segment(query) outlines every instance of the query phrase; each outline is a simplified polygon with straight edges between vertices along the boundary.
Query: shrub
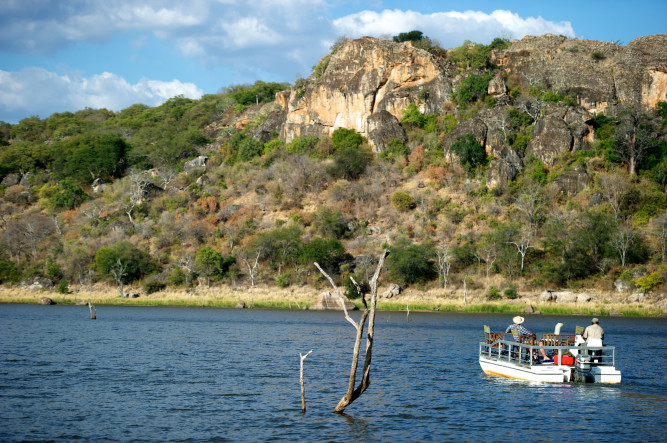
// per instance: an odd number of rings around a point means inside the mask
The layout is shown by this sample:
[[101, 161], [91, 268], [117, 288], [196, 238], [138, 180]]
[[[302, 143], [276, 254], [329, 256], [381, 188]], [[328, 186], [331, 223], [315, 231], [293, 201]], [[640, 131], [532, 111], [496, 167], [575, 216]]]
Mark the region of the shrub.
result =
[[164, 290], [166, 287], [165, 283], [155, 278], [150, 278], [143, 283], [143, 288], [146, 294], [150, 294]]
[[634, 283], [636, 287], [641, 289], [645, 293], [653, 289], [661, 284], [662, 280], [659, 274], [655, 272], [638, 278], [637, 278]]
[[430, 245], [422, 244], [413, 244], [407, 239], [403, 238], [398, 240], [394, 246], [390, 248], [390, 254], [387, 258], [387, 267], [390, 279], [404, 285], [420, 282], [425, 282], [434, 279], [437, 274], [432, 260], [434, 256], [434, 250]]
[[497, 300], [501, 299], [501, 295], [499, 290], [496, 286], [492, 286], [489, 288], [489, 292], [486, 299], [490, 300]]
[[457, 137], [456, 141], [452, 144], [451, 149], [459, 158], [461, 165], [471, 174], [477, 167], [486, 165], [487, 161], [486, 152], [479, 142], [478, 143], [473, 134], [469, 134]]
[[67, 280], [63, 278], [59, 282], [56, 289], [57, 289], [57, 292], [63, 294], [67, 294], [69, 291], [68, 284]]
[[363, 147], [358, 147], [346, 146], [335, 150], [334, 159], [334, 164], [327, 169], [328, 173], [334, 177], [338, 178], [342, 178], [350, 180], [355, 180], [361, 176], [365, 170], [367, 166], [372, 160], [372, 153]]
[[416, 207], [416, 203], [414, 199], [407, 193], [403, 191], [398, 191], [393, 194], [391, 198], [391, 202], [399, 211], [404, 212], [414, 209]]
[[493, 74], [485, 74], [481, 75], [475, 74], [470, 74], [468, 77], [464, 78], [456, 89], [454, 93], [453, 99], [457, 104], [462, 105], [476, 101], [484, 100], [487, 94], [489, 81], [493, 78]]
[[506, 298], [511, 299], [516, 299], [518, 296], [518, 289], [516, 285], [512, 283], [508, 285], [508, 287], [504, 290], [504, 294]]

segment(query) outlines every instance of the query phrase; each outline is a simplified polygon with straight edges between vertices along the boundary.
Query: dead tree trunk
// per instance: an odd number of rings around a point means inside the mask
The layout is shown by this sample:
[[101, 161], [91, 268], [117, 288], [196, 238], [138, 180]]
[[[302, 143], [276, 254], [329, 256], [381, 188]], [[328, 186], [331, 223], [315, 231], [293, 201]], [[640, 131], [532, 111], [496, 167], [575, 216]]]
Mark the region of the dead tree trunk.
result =
[[90, 319], [96, 319], [96, 310], [94, 306], [90, 300], [88, 303], [88, 305], [90, 312]]
[[[366, 301], [365, 295], [356, 281], [352, 280], [361, 296], [364, 309], [358, 324], [349, 316], [344, 299], [331, 277], [320, 267], [318, 263], [314, 263], [323, 275], [328, 279], [340, 301], [347, 321], [351, 323], [356, 329], [355, 341], [354, 345], [347, 392], [341, 399], [333, 411], [340, 414], [370, 386], [370, 368], [372, 357], [372, 351], [374, 331], [374, 324], [376, 307], [378, 279], [386, 257], [389, 253], [389, 250], [384, 250], [380, 257], [376, 270], [369, 284], [371, 291], [370, 308]], [[358, 367], [359, 351], [363, 333], [364, 326], [367, 319], [369, 320], [367, 335], [365, 358], [362, 379], [358, 386], [355, 389], [356, 373]]]
[[305, 413], [306, 411], [305, 390], [303, 374], [303, 363], [305, 359], [309, 355], [313, 352], [311, 350], [303, 356], [300, 352], [300, 381], [301, 395], [302, 409], [302, 413]]

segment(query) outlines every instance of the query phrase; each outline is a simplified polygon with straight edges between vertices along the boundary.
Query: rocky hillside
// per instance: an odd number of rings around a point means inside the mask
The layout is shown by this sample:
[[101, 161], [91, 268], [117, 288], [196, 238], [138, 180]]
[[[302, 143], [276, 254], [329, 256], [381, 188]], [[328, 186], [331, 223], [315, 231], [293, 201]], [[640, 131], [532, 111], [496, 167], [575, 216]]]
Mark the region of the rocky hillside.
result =
[[0, 128], [1, 224], [0, 282], [15, 282], [42, 275], [66, 283], [90, 281], [143, 282], [147, 292], [171, 285], [215, 284], [322, 285], [312, 261], [323, 262], [342, 284], [349, 285], [349, 274], [364, 280], [380, 248], [390, 247], [385, 281], [452, 294], [463, 286], [487, 293], [491, 298], [516, 297], [516, 292], [588, 285], [637, 293], [633, 301], [660, 300], [667, 277], [665, 261], [667, 222], [667, 35], [646, 36], [625, 45], [544, 35], [510, 42], [498, 39], [488, 46], [472, 44], [447, 50], [414, 42], [397, 42], [367, 37], [338, 44], [318, 62], [310, 76], [290, 86], [258, 82], [252, 86], [235, 86], [196, 101], [177, 97], [156, 108], [135, 105], [116, 114], [103, 109], [57, 114], [43, 120], [33, 117]]

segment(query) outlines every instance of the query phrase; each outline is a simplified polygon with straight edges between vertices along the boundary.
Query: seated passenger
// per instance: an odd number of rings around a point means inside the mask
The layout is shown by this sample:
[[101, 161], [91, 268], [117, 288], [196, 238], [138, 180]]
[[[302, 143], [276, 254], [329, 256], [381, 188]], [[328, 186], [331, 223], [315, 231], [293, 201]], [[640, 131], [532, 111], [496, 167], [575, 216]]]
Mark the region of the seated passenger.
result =
[[[530, 336], [534, 338], [536, 335], [522, 325], [525, 320], [522, 316], [515, 316], [513, 319], [513, 323], [509, 325], [506, 329], [505, 333], [509, 333], [513, 329], [517, 329], [518, 335], [514, 337], [513, 336], [514, 341], [519, 341], [519, 335], [525, 335]], [[543, 362], [552, 362], [553, 360], [548, 357], [544, 349], [539, 349], [543, 359]], [[543, 346], [543, 342], [541, 340], [537, 345]]]

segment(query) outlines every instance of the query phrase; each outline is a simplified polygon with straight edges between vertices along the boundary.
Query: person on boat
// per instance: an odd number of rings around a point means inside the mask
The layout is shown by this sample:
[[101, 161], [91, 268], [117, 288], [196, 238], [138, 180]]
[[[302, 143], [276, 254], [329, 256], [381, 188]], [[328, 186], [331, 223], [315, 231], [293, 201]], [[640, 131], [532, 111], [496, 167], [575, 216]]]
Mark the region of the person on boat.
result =
[[[585, 329], [582, 336], [586, 341], [586, 346], [603, 346], [602, 340], [604, 339], [604, 330], [599, 324], [598, 318], [593, 318], [590, 325]], [[599, 362], [599, 357], [603, 352], [600, 350], [595, 350], [593, 351], [589, 351], [589, 354], [596, 356], [594, 362]]]
[[[522, 316], [514, 316], [513, 319], [513, 323], [509, 325], [506, 329], [505, 333], [509, 333], [512, 329], [516, 329], [518, 333], [516, 336], [513, 336], [513, 340], [519, 342], [519, 335], [526, 335], [534, 338], [535, 334], [522, 325], [525, 320]], [[539, 350], [544, 362], [549, 362], [554, 361], [548, 357], [544, 349], [540, 348]], [[538, 345], [543, 347], [543, 342], [539, 340]]]

